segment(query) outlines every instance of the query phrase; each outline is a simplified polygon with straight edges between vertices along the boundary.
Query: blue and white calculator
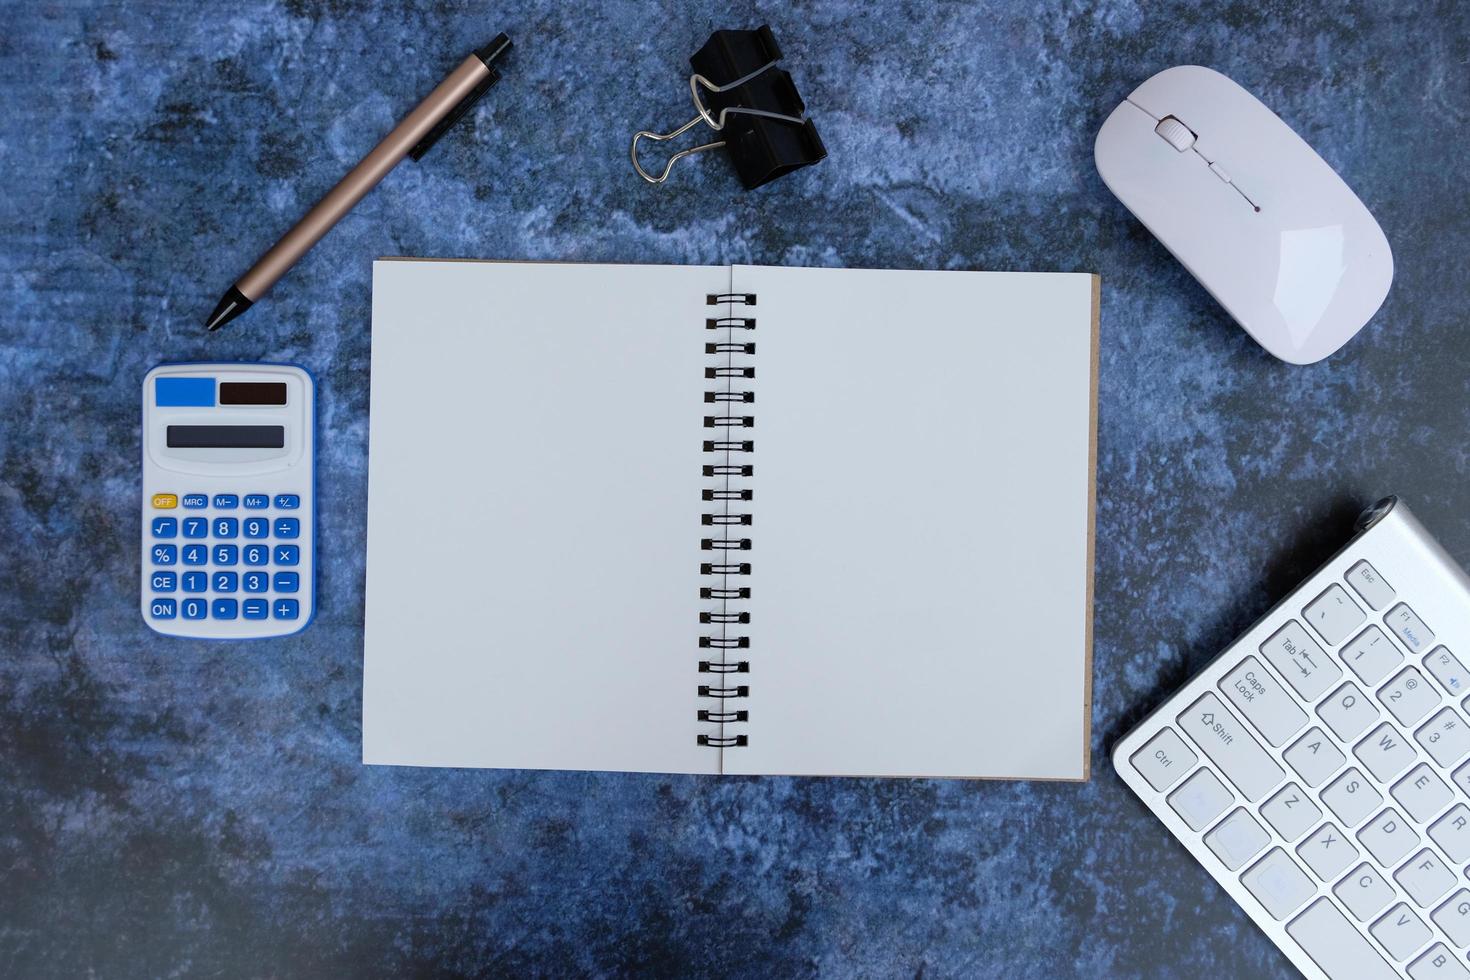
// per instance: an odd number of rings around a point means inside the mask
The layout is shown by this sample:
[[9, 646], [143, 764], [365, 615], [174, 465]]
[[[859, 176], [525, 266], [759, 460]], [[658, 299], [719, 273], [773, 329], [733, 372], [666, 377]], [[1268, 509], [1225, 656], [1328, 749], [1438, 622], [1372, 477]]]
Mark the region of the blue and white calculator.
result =
[[147, 624], [159, 633], [192, 638], [237, 639], [283, 636], [302, 630], [314, 613], [314, 516], [315, 414], [313, 381], [304, 369], [286, 365], [226, 363], [160, 365], [146, 374], [143, 391], [142, 576], [141, 610]]

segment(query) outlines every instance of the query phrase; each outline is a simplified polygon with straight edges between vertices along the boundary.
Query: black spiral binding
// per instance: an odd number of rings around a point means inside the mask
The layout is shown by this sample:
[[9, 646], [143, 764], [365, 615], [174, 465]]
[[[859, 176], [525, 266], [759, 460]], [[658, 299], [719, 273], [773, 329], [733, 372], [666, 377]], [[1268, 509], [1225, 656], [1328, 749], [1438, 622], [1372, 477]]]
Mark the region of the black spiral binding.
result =
[[[721, 505], [702, 515], [702, 526], [712, 529], [701, 541], [701, 550], [711, 553], [710, 560], [700, 563], [700, 573], [707, 583], [700, 588], [700, 598], [711, 606], [699, 615], [700, 624], [711, 628], [698, 637], [698, 648], [720, 658], [700, 660], [699, 673], [719, 676], [714, 683], [698, 685], [697, 694], [714, 706], [697, 711], [698, 721], [720, 724], [720, 735], [699, 734], [698, 744], [722, 749], [748, 745], [748, 735], [730, 730], [732, 726], [748, 722], [748, 710], [732, 707], [732, 703], [749, 696], [749, 687], [728, 676], [749, 674], [749, 661], [730, 659], [732, 651], [748, 650], [751, 638], [739, 634], [740, 627], [750, 623], [750, 612], [736, 607], [750, 596], [750, 587], [738, 584], [752, 569], [744, 554], [752, 550], [752, 541], [745, 530], [753, 525], [753, 517], [740, 506], [753, 499], [753, 489], [740, 483], [754, 476], [754, 441], [746, 436], [755, 423], [750, 407], [756, 398], [753, 391], [755, 342], [750, 339], [757, 320], [749, 316], [707, 317], [705, 326], [719, 339], [705, 343], [705, 352], [713, 361], [704, 371], [705, 380], [717, 383], [703, 395], [711, 413], [704, 417], [704, 427], [721, 431], [702, 443], [707, 459], [701, 474], [714, 482], [702, 491], [702, 500]], [[758, 303], [755, 293], [708, 294], [707, 305], [753, 307]]]

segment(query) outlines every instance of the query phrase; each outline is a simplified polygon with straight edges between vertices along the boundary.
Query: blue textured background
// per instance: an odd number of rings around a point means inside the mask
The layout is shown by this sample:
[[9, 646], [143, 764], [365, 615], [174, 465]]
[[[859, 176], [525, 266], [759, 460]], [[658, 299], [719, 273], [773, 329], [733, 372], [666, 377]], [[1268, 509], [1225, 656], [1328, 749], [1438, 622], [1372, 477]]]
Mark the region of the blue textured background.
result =
[[[10, 976], [470, 974], [497, 971], [778, 975], [1200, 976], [1289, 975], [1287, 963], [1114, 778], [1104, 752], [1114, 737], [1336, 548], [1361, 504], [1398, 491], [1461, 562], [1469, 562], [1470, 219], [1465, 176], [1470, 9], [1464, 2], [879, 4], [371, 4], [354, 0], [207, 3], [4, 0], [0, 58], [0, 972]], [[371, 769], [359, 765], [371, 258], [381, 255], [1092, 271], [1104, 276], [1093, 780], [1081, 785]], [[1271, 105], [1340, 171], [1378, 217], [1395, 249], [1398, 276], [1384, 310], [1342, 354], [1305, 370], [1274, 361], [1249, 341], [1104, 189], [1091, 163], [1095, 129], [1132, 86], [1161, 68], [1191, 61], [1224, 70]], [[302, 636], [281, 642], [209, 645], [156, 638], [138, 616], [138, 383], [162, 359], [297, 360], [317, 374], [321, 410], [320, 617]], [[719, 159], [688, 160], [664, 188], [643, 186], [626, 164], [630, 132], [688, 119], [685, 59], [713, 29], [772, 23], [831, 155], [825, 163], [745, 194]], [[249, 315], [213, 337], [199, 326], [221, 290], [463, 56], [500, 29], [518, 45], [494, 94], [420, 164], [400, 167]]]

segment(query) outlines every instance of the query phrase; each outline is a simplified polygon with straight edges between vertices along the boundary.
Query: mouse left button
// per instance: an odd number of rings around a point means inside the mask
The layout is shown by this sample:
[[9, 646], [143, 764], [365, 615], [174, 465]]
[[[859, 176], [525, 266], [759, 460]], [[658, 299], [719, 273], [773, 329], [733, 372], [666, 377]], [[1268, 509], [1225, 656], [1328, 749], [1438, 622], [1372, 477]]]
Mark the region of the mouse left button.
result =
[[1169, 143], [1179, 152], [1183, 152], [1191, 148], [1194, 144], [1197, 135], [1174, 116], [1166, 116], [1155, 126], [1155, 132]]

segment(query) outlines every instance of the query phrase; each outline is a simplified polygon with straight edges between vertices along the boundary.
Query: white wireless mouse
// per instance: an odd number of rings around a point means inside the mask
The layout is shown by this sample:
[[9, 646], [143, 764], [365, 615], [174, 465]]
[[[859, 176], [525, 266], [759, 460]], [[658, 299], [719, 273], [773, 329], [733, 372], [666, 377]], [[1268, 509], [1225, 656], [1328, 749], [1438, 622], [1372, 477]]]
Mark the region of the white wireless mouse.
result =
[[1095, 163], [1106, 185], [1256, 341], [1276, 357], [1294, 364], [1312, 364], [1336, 352], [1368, 322], [1384, 301], [1393, 275], [1392, 253], [1381, 228], [1352, 190], [1294, 131], [1260, 101], [1224, 75], [1202, 66], [1179, 66], [1163, 71], [1142, 83], [1108, 116], [1095, 141]]

